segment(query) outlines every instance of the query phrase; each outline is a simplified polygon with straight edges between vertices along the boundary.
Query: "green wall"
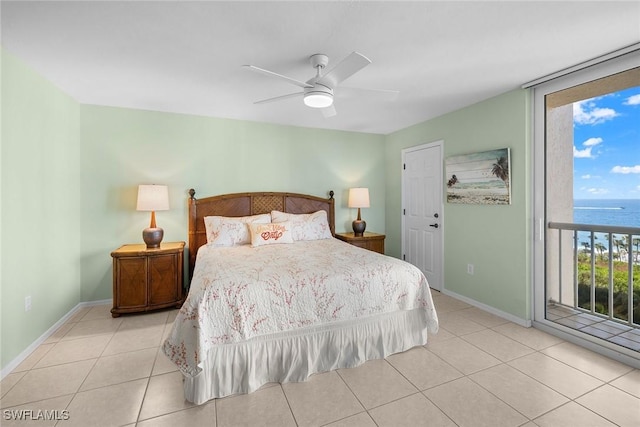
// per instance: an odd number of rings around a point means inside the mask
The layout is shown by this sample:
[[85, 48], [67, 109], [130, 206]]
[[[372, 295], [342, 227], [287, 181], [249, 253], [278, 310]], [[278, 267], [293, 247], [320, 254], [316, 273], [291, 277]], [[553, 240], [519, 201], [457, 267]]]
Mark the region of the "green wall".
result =
[[[80, 236], [80, 180], [79, 107], [77, 103], [9, 54], [2, 50], [2, 125], [1, 168], [2, 204], [1, 227], [2, 231], [1, 284], [1, 362], [2, 368], [16, 357], [80, 302], [80, 261], [81, 257]], [[32, 310], [25, 312], [25, 296], [32, 296]]]
[[[369, 230], [387, 234], [386, 254], [400, 256], [401, 149], [443, 139], [445, 156], [504, 147], [511, 147], [513, 204], [509, 206], [445, 205], [445, 289], [523, 319], [530, 319], [529, 204], [529, 92], [514, 91], [386, 136], [292, 127], [260, 123], [78, 104], [18, 60], [2, 51], [2, 123], [0, 231], [2, 237], [1, 305], [1, 364], [3, 368], [80, 302], [111, 299], [112, 277], [110, 252], [124, 243], [141, 242], [141, 230], [148, 226], [149, 213], [135, 211], [137, 184], [156, 183], [169, 185], [171, 210], [157, 213], [158, 224], [165, 229], [165, 240], [187, 240], [187, 189], [195, 188], [199, 196], [248, 191], [290, 191], [322, 196], [335, 190], [337, 231], [348, 231], [356, 211], [345, 206], [349, 186], [369, 186], [372, 208], [362, 210]], [[33, 310], [24, 312], [24, 297], [31, 294]], [[466, 263], [475, 263], [475, 276], [466, 275]]]
[[82, 240], [82, 301], [112, 298], [110, 252], [124, 243], [142, 243], [141, 232], [149, 224], [149, 212], [135, 212], [137, 185], [145, 182], [169, 185], [171, 210], [156, 213], [158, 225], [164, 229], [166, 241], [187, 240], [187, 193], [189, 188], [196, 188], [196, 197], [246, 191], [273, 191], [296, 192], [328, 197], [329, 189], [336, 192], [336, 231], [347, 231], [355, 217], [355, 211], [346, 207], [348, 188], [354, 186], [370, 187], [372, 207], [363, 212], [369, 229], [384, 232], [385, 216], [384, 136], [360, 133], [322, 130], [204, 117], [92, 106], [81, 106], [82, 211], [81, 218]]
[[[401, 155], [402, 149], [440, 140], [444, 141], [444, 157], [507, 147], [511, 149], [511, 174], [512, 204], [507, 206], [444, 204], [444, 289], [487, 305], [522, 319], [530, 319], [530, 248], [532, 244], [530, 233], [530, 141], [529, 122], [530, 96], [527, 90], [516, 90], [388, 135], [386, 146], [387, 195], [386, 204], [386, 253], [397, 257], [401, 256]], [[474, 276], [466, 274], [469, 262], [475, 266]]]

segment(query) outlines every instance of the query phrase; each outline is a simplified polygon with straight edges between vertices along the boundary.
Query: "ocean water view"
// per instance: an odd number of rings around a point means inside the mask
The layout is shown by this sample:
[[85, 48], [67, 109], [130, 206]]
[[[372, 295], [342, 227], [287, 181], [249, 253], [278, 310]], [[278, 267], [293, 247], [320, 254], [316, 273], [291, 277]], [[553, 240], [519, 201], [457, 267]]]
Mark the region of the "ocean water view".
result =
[[574, 202], [573, 222], [581, 224], [606, 225], [632, 227], [640, 227], [640, 199], [576, 199]]
[[[604, 225], [630, 227], [635, 227], [640, 228], [640, 199], [574, 199], [574, 223], [594, 225]], [[586, 232], [578, 232], [578, 246], [583, 249], [585, 243], [590, 244], [590, 233]], [[600, 243], [609, 246], [604, 233], [595, 233], [596, 240]], [[619, 240], [623, 235], [615, 235]], [[613, 251], [617, 253], [617, 247], [613, 247]], [[635, 241], [640, 236], [634, 236]], [[636, 250], [636, 245], [634, 244], [634, 253]], [[639, 259], [636, 253], [635, 260]]]

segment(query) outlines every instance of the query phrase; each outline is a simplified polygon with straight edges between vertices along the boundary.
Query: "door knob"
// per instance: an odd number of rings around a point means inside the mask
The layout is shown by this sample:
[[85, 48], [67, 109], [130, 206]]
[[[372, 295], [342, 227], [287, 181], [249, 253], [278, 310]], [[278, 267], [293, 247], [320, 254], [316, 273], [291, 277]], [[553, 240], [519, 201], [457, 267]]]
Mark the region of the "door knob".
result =
[[440, 226], [436, 223], [434, 224], [430, 224], [430, 227], [438, 228]]

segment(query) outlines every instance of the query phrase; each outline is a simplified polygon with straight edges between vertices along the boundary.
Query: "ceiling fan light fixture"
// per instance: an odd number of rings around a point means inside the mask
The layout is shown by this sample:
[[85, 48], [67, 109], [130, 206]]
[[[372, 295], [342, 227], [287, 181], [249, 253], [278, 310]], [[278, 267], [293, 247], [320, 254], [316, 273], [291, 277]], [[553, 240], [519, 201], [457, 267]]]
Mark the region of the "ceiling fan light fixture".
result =
[[323, 84], [316, 82], [310, 81], [307, 83], [313, 84], [313, 87], [305, 88], [304, 93], [304, 103], [308, 106], [314, 108], [325, 108], [331, 106], [333, 103], [333, 90], [329, 87]]
[[288, 82], [302, 88], [304, 92], [299, 92], [270, 98], [255, 102], [253, 104], [260, 104], [287, 99], [301, 95], [303, 96], [303, 101], [306, 106], [313, 108], [320, 109], [324, 117], [331, 117], [336, 115], [336, 111], [333, 106], [334, 90], [340, 83], [371, 63], [371, 61], [363, 55], [354, 51], [326, 73], [322, 73], [329, 61], [328, 55], [322, 54], [317, 54], [311, 55], [309, 59], [312, 66], [316, 71], [316, 76], [304, 82], [294, 79], [290, 77], [251, 65], [243, 66], [247, 69]]
[[308, 106], [314, 108], [325, 108], [331, 106], [333, 102], [333, 95], [329, 93], [321, 92], [309, 92], [304, 95], [304, 103]]

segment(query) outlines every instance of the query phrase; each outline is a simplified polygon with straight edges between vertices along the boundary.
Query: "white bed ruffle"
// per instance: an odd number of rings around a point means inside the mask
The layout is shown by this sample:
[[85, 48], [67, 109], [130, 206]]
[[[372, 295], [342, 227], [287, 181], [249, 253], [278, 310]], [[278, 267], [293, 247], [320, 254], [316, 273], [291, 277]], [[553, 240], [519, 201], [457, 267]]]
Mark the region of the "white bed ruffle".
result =
[[302, 382], [313, 374], [343, 368], [355, 367], [370, 359], [381, 359], [393, 354], [427, 343], [427, 330], [437, 331], [437, 320], [429, 318], [425, 309], [415, 309], [350, 320], [258, 337], [239, 343], [220, 345], [210, 348], [204, 361], [205, 368], [195, 376], [184, 375], [185, 398], [196, 404], [201, 404], [211, 399], [242, 393], [250, 393], [270, 382]]

